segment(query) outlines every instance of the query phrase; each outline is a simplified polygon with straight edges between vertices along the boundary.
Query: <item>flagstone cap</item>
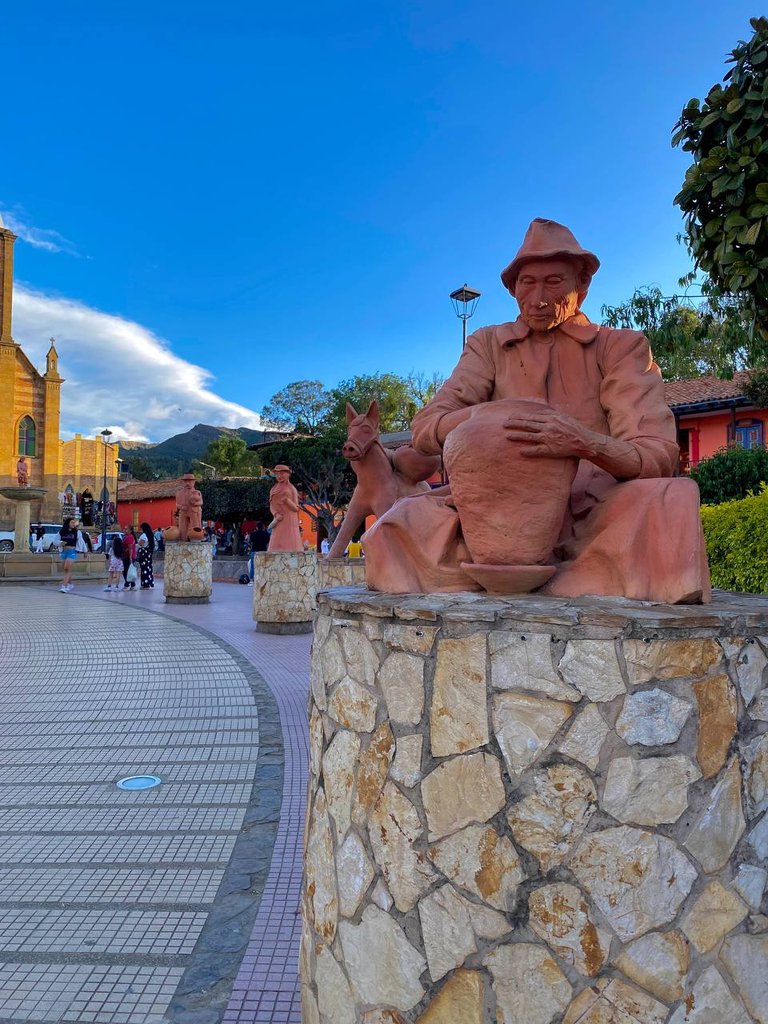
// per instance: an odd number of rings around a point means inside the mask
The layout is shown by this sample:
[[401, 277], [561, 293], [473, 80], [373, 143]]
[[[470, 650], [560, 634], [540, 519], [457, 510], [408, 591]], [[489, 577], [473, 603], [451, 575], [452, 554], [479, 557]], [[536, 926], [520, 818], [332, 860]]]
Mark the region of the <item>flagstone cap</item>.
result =
[[531, 260], [564, 257], [578, 258], [582, 260], [588, 273], [592, 276], [600, 266], [600, 261], [593, 253], [582, 248], [568, 228], [552, 220], [541, 218], [535, 218], [528, 227], [522, 246], [513, 260], [501, 273], [502, 283], [514, 297], [517, 277], [523, 264]]

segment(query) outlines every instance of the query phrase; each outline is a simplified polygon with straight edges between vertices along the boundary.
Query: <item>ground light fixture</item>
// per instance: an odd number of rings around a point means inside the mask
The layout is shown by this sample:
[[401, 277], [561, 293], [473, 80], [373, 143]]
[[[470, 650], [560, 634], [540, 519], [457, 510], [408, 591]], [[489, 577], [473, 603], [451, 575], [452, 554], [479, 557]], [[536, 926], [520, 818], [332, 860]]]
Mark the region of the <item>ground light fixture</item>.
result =
[[129, 777], [119, 780], [116, 784], [118, 788], [128, 791], [139, 791], [152, 788], [162, 783], [161, 777], [150, 775], [138, 775]]
[[453, 304], [456, 315], [462, 320], [462, 335], [463, 339], [462, 348], [466, 347], [467, 329], [467, 321], [471, 318], [475, 311], [476, 306], [481, 294], [480, 292], [471, 288], [466, 284], [450, 293], [450, 298]]

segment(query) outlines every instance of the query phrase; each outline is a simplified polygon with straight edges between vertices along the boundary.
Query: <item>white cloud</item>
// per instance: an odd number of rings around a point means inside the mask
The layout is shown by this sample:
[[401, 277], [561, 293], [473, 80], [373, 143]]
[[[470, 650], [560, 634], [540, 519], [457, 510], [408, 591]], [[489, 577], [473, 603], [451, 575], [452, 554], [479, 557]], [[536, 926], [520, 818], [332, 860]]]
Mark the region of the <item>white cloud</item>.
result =
[[223, 398], [209, 388], [214, 375], [174, 354], [166, 341], [138, 323], [97, 310], [72, 300], [50, 296], [17, 283], [14, 289], [14, 335], [31, 361], [43, 371], [50, 338], [54, 336], [59, 358], [59, 372], [66, 381], [62, 388], [61, 431], [64, 437], [79, 432], [92, 437], [108, 425], [116, 438], [161, 441], [200, 422], [219, 426], [261, 428], [261, 420], [257, 412]]
[[28, 223], [28, 218], [22, 207], [14, 207], [13, 209], [0, 211], [0, 224], [4, 223], [20, 239], [36, 248], [53, 253], [66, 253], [70, 255], [79, 255], [75, 245], [55, 230], [38, 228]]

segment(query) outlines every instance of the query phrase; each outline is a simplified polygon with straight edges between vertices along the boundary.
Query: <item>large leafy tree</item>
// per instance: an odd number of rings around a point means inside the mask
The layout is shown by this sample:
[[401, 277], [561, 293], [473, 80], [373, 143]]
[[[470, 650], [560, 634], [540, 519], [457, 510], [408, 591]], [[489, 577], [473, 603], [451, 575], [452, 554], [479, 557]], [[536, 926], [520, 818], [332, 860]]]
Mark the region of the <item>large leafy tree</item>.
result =
[[197, 485], [203, 496], [203, 518], [220, 521], [229, 526], [238, 524], [245, 519], [269, 519], [269, 491], [274, 481], [270, 479], [255, 479], [219, 480], [202, 480]]
[[346, 406], [348, 402], [360, 412], [364, 412], [373, 400], [378, 401], [381, 432], [408, 430], [413, 417], [420, 407], [434, 395], [442, 382], [442, 378], [435, 374], [431, 377], [413, 374], [402, 376], [392, 373], [381, 373], [372, 375], [360, 375], [341, 382], [330, 392], [331, 406], [326, 421], [327, 426], [336, 430], [346, 430]]
[[262, 411], [262, 416], [270, 425], [280, 429], [286, 429], [311, 435], [317, 434], [331, 407], [331, 399], [322, 382], [315, 380], [303, 380], [291, 383], [274, 395]]
[[320, 437], [299, 439], [276, 443], [263, 450], [264, 463], [271, 467], [281, 463], [290, 465], [292, 470], [292, 480], [299, 491], [302, 506], [318, 528], [323, 530], [332, 541], [335, 537], [340, 519], [351, 497], [355, 484], [355, 478], [347, 460], [339, 453], [347, 432], [329, 429]]
[[248, 450], [246, 442], [234, 433], [223, 433], [220, 437], [210, 442], [204, 454], [202, 461], [215, 467], [221, 476], [259, 476], [261, 472], [261, 466], [258, 456], [253, 452]]
[[768, 17], [751, 18], [753, 36], [748, 42], [740, 41], [727, 60], [733, 65], [722, 82], [713, 86], [703, 102], [695, 98], [687, 103], [675, 128], [672, 143], [693, 155], [693, 161], [675, 201], [684, 214], [688, 245], [697, 266], [707, 274], [715, 289], [729, 296], [741, 296], [744, 307], [751, 311], [754, 322], [754, 337], [749, 358], [753, 366], [768, 362]]
[[[721, 295], [709, 294], [694, 306], [681, 296], [664, 296], [658, 287], [639, 288], [629, 300], [615, 307], [602, 306], [603, 321], [609, 326], [641, 330], [649, 340], [653, 354], [665, 378], [671, 380], [710, 374], [722, 377], [731, 377], [734, 371], [748, 367], [752, 340], [750, 326], [740, 303]], [[690, 277], [681, 281], [681, 286], [696, 285]]]

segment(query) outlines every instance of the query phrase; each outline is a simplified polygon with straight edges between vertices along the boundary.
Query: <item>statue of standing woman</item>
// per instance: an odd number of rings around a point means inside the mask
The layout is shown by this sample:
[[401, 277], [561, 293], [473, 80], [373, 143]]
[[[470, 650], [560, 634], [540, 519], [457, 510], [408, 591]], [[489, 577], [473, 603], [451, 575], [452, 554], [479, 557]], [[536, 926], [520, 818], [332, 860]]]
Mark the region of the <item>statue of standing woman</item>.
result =
[[272, 515], [271, 534], [268, 552], [287, 551], [302, 551], [303, 547], [299, 527], [298, 513], [299, 509], [298, 492], [290, 480], [291, 468], [283, 464], [273, 467], [278, 482], [271, 488], [269, 498], [270, 511]]
[[28, 473], [29, 467], [26, 461], [26, 457], [22, 454], [17, 462], [16, 469], [18, 486], [23, 487], [28, 487]]

